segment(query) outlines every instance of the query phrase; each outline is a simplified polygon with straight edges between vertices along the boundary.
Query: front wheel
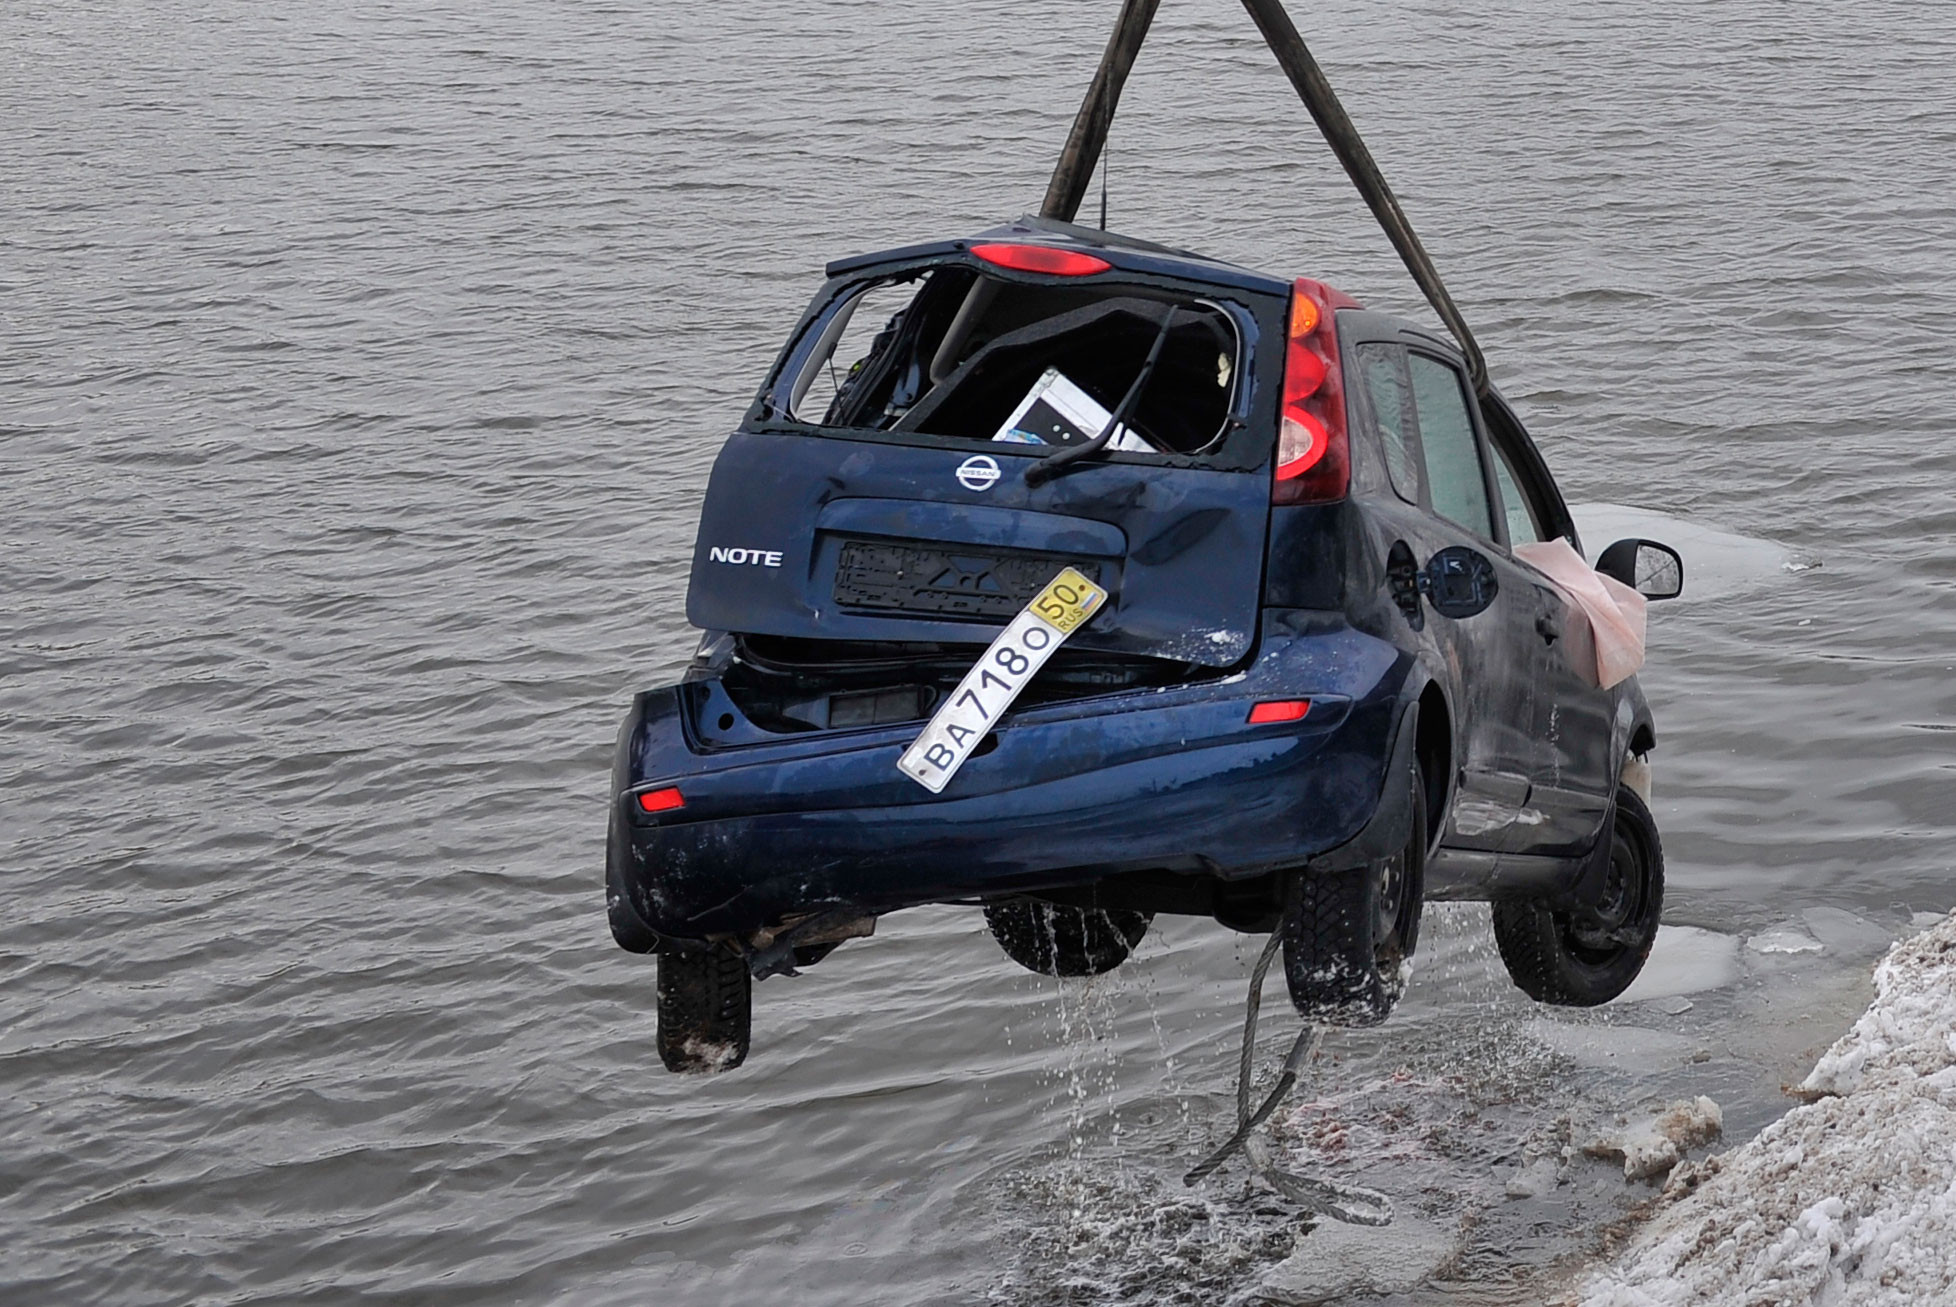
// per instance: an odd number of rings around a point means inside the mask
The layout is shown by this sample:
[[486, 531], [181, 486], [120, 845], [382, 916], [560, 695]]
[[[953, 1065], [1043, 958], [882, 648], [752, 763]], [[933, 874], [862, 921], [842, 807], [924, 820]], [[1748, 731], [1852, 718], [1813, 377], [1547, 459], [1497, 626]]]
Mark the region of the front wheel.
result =
[[1663, 858], [1656, 824], [1642, 798], [1629, 786], [1617, 789], [1606, 880], [1598, 903], [1560, 911], [1536, 901], [1496, 902], [1493, 906], [1493, 925], [1500, 954], [1515, 984], [1538, 1001], [1564, 1006], [1597, 1006], [1618, 997], [1637, 978], [1649, 955], [1659, 927], [1663, 894]]
[[1153, 914], [1133, 910], [1080, 908], [1028, 899], [1010, 899], [986, 905], [984, 912], [989, 929], [1005, 953], [1028, 970], [1049, 976], [1078, 977], [1106, 973], [1124, 962], [1145, 935]]
[[657, 959], [657, 1048], [669, 1072], [707, 1074], [730, 1070], [740, 1065], [747, 1055], [750, 1040], [752, 979], [745, 960], [714, 948], [703, 952], [661, 952]]
[[1416, 762], [1400, 782], [1409, 789], [1407, 839], [1397, 852], [1364, 868], [1332, 872], [1300, 871], [1287, 886], [1285, 910], [1280, 923], [1286, 979], [1295, 1008], [1307, 1019], [1338, 1026], [1359, 1027], [1381, 1024], [1404, 993], [1409, 961], [1416, 946], [1422, 907], [1427, 828], [1421, 771]]

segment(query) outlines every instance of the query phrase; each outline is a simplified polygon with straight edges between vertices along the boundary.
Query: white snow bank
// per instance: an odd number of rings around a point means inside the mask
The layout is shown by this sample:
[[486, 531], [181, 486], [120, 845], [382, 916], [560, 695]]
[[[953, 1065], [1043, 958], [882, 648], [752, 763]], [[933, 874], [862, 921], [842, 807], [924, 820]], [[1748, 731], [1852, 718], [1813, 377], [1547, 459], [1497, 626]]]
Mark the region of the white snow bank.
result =
[[1848, 1095], [1865, 1088], [1890, 1087], [1907, 1090], [1937, 1086], [1934, 1092], [1956, 1107], [1956, 1095], [1947, 1094], [1956, 1065], [1956, 917], [1895, 945], [1875, 972], [1876, 999], [1851, 1030], [1825, 1053], [1799, 1089], [1806, 1095]]
[[1685, 1304], [1744, 1304], [1748, 1307], [1915, 1307], [1956, 1302], [1956, 917], [1895, 945], [1875, 974], [1877, 998], [1853, 1029], [1827, 1052], [1798, 1091], [1818, 1100], [1790, 1112], [1747, 1144], [1701, 1164], [1680, 1166], [1665, 1189], [1668, 1205], [1610, 1267], [1580, 1286], [1581, 1307], [1681, 1307]]

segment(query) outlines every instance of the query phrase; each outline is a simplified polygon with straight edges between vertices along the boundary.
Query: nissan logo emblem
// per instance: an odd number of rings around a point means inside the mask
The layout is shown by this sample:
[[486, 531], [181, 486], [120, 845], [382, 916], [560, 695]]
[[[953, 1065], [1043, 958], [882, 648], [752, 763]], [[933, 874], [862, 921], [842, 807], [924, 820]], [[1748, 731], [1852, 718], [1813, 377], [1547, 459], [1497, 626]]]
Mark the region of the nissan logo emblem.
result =
[[1001, 466], [989, 455], [974, 455], [960, 464], [956, 472], [957, 481], [968, 490], [978, 492], [986, 491], [1001, 478]]

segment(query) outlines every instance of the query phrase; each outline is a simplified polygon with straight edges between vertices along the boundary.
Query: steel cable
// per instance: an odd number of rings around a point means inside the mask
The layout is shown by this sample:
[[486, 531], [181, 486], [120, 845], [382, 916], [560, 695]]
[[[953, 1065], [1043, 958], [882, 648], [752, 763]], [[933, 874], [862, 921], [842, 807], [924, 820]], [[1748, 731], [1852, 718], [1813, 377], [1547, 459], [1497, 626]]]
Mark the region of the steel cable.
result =
[[1311, 1211], [1346, 1223], [1379, 1226], [1390, 1224], [1394, 1212], [1388, 1196], [1373, 1190], [1294, 1173], [1278, 1167], [1266, 1143], [1254, 1134], [1293, 1089], [1305, 1062], [1315, 1055], [1322, 1043], [1323, 1030], [1308, 1023], [1294, 1040], [1276, 1082], [1260, 1106], [1250, 1110], [1255, 1041], [1263, 986], [1281, 939], [1273, 932], [1253, 967], [1248, 995], [1237, 1086], [1237, 1127], [1230, 1137], [1184, 1176], [1184, 1185], [1193, 1186], [1212, 1174], [1240, 1149], [1253, 1170], [1284, 1196]]

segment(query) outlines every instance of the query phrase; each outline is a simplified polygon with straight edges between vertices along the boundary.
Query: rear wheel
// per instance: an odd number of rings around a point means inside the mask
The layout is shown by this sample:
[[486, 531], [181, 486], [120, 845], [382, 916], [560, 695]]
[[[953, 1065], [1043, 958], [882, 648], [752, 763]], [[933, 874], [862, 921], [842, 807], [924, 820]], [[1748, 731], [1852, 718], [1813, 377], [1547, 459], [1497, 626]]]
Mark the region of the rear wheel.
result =
[[1045, 975], [1072, 977], [1103, 974], [1124, 962], [1145, 935], [1153, 914], [1133, 910], [1080, 908], [1027, 899], [1012, 899], [986, 905], [984, 912], [989, 929], [1006, 954], [1028, 970]]
[[1294, 1006], [1306, 1019], [1349, 1028], [1383, 1023], [1405, 990], [1408, 962], [1416, 948], [1422, 905], [1427, 828], [1420, 770], [1415, 762], [1401, 783], [1409, 788], [1409, 819], [1405, 842], [1396, 853], [1369, 866], [1345, 871], [1296, 873], [1287, 888], [1285, 910], [1280, 923], [1286, 979]]
[[1536, 901], [1497, 902], [1493, 906], [1493, 925], [1501, 957], [1515, 983], [1536, 1000], [1563, 1006], [1595, 1006], [1616, 998], [1636, 979], [1648, 957], [1660, 925], [1663, 891], [1663, 859], [1657, 828], [1645, 802], [1633, 789], [1622, 785], [1617, 792], [1607, 876], [1596, 905], [1558, 911]]
[[716, 949], [703, 952], [662, 952], [657, 959], [658, 1052], [669, 1072], [704, 1074], [730, 1070], [740, 1065], [749, 1052], [752, 980], [744, 959]]

